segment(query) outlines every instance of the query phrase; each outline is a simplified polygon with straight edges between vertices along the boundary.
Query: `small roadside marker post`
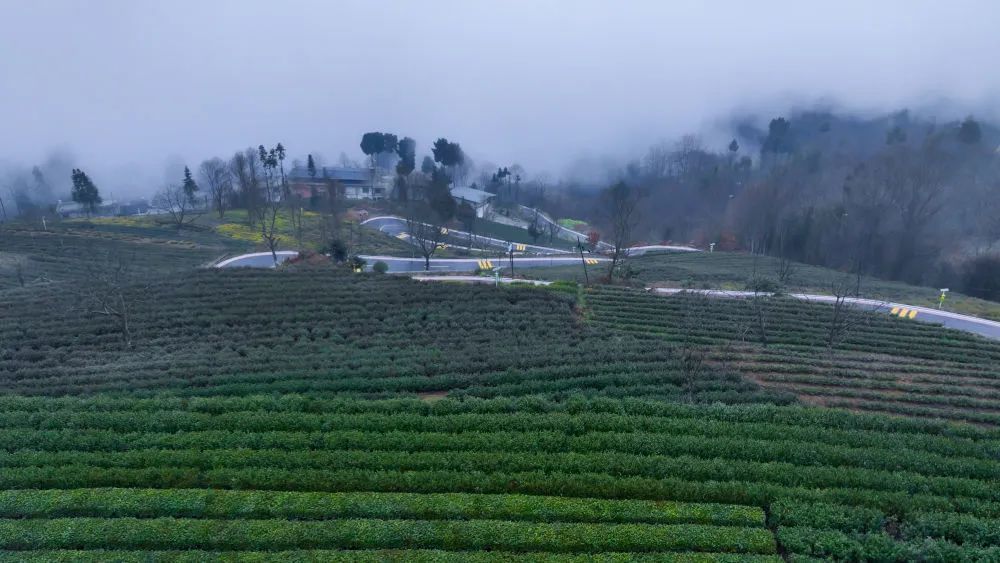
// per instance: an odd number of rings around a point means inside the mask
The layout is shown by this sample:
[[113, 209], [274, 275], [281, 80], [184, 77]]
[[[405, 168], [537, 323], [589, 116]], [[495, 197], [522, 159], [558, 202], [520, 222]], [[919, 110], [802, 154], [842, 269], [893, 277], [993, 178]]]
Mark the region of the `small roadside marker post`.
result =
[[499, 288], [500, 278], [500, 273], [502, 269], [501, 267], [495, 267], [493, 270], [495, 281], [495, 287]]
[[709, 244], [710, 248], [710, 253], [712, 253], [714, 252], [714, 248], [716, 244], [717, 243], [713, 242]]
[[939, 298], [938, 307], [936, 307], [940, 310], [941, 309], [946, 298], [946, 294], [950, 291], [949, 288], [943, 288], [939, 290], [941, 291]]

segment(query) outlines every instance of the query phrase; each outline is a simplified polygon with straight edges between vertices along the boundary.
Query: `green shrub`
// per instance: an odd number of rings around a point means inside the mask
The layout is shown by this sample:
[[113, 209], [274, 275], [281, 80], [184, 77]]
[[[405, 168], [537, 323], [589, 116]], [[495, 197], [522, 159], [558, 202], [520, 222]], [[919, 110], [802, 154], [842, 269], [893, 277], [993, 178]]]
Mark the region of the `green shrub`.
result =
[[769, 519], [772, 527], [783, 526], [794, 526], [829, 529], [850, 532], [880, 532], [886, 521], [886, 517], [881, 511], [860, 507], [811, 502], [802, 502], [793, 500], [783, 499], [771, 504]]
[[189, 548], [234, 550], [339, 548], [344, 549], [405, 548], [439, 548], [451, 550], [505, 549], [515, 551], [542, 551], [572, 553], [596, 553], [608, 551], [633, 551], [644, 552], [690, 550], [766, 554], [775, 554], [776, 548], [773, 537], [766, 529], [689, 525], [532, 523], [486, 520], [450, 521], [346, 519], [311, 522], [288, 520], [209, 520], [174, 518], [137, 519], [127, 517], [111, 519], [89, 518], [14, 520], [0, 520], [0, 549], [50, 549], [54, 548], [89, 549], [182, 549]]
[[747, 278], [745, 289], [751, 291], [765, 293], [779, 294], [782, 290], [782, 286], [778, 281], [762, 276]]

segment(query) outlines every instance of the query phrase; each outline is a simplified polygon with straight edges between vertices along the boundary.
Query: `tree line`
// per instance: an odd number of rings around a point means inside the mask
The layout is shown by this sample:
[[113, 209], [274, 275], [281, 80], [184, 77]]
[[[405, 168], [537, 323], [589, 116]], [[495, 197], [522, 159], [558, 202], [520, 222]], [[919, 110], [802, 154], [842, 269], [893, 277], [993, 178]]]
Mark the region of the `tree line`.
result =
[[[834, 268], [858, 277], [870, 275], [917, 284], [956, 288], [973, 295], [1000, 300], [1000, 259], [996, 253], [1000, 235], [1000, 157], [996, 150], [1000, 132], [970, 117], [958, 122], [941, 124], [916, 118], [904, 111], [873, 120], [816, 112], [771, 119], [765, 130], [737, 123], [738, 136], [716, 151], [691, 134], [673, 142], [660, 142], [616, 172], [615, 176], [643, 196], [641, 219], [637, 217], [633, 241], [685, 243], [705, 247], [714, 242], [720, 250], [739, 250]], [[568, 185], [551, 191], [541, 204], [557, 216], [583, 218], [600, 226], [606, 235], [614, 231], [614, 222], [609, 220], [606, 193], [586, 186]]]

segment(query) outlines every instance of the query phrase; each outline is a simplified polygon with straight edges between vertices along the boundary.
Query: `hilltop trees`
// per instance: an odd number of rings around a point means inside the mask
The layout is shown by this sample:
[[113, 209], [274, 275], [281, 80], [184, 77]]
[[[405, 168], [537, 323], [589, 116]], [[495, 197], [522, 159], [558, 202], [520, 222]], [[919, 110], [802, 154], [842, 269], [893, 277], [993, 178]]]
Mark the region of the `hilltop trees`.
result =
[[201, 214], [198, 209], [195, 195], [199, 188], [192, 178], [189, 168], [185, 166], [183, 176], [180, 185], [170, 184], [161, 189], [153, 198], [152, 206], [168, 218], [169, 223], [175, 226], [179, 231], [196, 220]]
[[398, 143], [397, 136], [391, 133], [373, 132], [368, 132], [363, 135], [360, 145], [363, 153], [369, 157], [371, 173], [371, 187], [374, 191], [374, 186], [375, 178], [378, 174], [382, 164], [381, 159], [388, 155], [393, 155], [397, 150]]
[[465, 156], [459, 144], [450, 142], [445, 138], [439, 138], [434, 143], [432, 147], [432, 151], [434, 162], [437, 162], [449, 172], [449, 180], [454, 177], [454, 171], [456, 167], [461, 165], [465, 160]]
[[263, 145], [259, 145], [257, 154], [263, 173], [264, 183], [260, 203], [256, 208], [256, 221], [263, 241], [271, 252], [275, 265], [277, 265], [277, 259], [276, 252], [279, 241], [277, 230], [277, 221], [282, 201], [282, 195], [288, 191], [286, 179], [283, 170], [283, 162], [285, 154], [284, 148], [279, 142], [275, 147], [268, 150]]
[[73, 169], [71, 174], [72, 188], [71, 196], [73, 201], [82, 205], [89, 215], [95, 212], [97, 208], [103, 201], [100, 195], [99, 190], [87, 174], [80, 169]]
[[310, 178], [315, 179], [317, 172], [317, 170], [314, 159], [312, 154], [307, 154], [307, 172]]
[[768, 133], [764, 140], [760, 151], [765, 154], [791, 154], [794, 148], [791, 136], [791, 126], [788, 120], [783, 117], [778, 117], [770, 121], [768, 129]]
[[221, 158], [212, 158], [201, 163], [199, 168], [203, 183], [207, 186], [208, 193], [220, 219], [224, 217], [227, 208], [232, 195], [232, 175], [229, 166]]
[[398, 142], [396, 149], [396, 153], [399, 159], [396, 165], [396, 171], [397, 175], [395, 183], [396, 192], [395, 195], [398, 200], [406, 202], [409, 198], [409, 178], [411, 173], [415, 170], [416, 144], [415, 140], [409, 137], [405, 137]]
[[195, 201], [196, 194], [199, 190], [199, 187], [193, 178], [189, 169], [186, 165], [184, 168], [184, 176], [182, 182], [182, 188], [185, 195], [192, 203]]
[[259, 170], [258, 151], [252, 148], [248, 148], [243, 151], [237, 151], [229, 161], [229, 170], [236, 186], [236, 198], [241, 205], [246, 208], [248, 223], [252, 226], [256, 220], [260, 198], [259, 187]]
[[435, 163], [433, 159], [429, 156], [425, 156], [422, 160], [421, 167], [421, 172], [426, 175], [430, 175], [434, 171], [435, 167]]
[[961, 142], [970, 145], [978, 144], [982, 137], [982, 132], [979, 123], [971, 117], [968, 117], [960, 124], [958, 132], [958, 138]]
[[408, 232], [411, 238], [425, 260], [425, 270], [429, 270], [429, 260], [439, 247], [446, 231], [445, 225], [456, 216], [457, 205], [450, 192], [449, 185], [450, 179], [443, 166], [433, 168], [430, 181], [424, 190], [425, 201], [412, 200], [408, 206], [406, 214]]

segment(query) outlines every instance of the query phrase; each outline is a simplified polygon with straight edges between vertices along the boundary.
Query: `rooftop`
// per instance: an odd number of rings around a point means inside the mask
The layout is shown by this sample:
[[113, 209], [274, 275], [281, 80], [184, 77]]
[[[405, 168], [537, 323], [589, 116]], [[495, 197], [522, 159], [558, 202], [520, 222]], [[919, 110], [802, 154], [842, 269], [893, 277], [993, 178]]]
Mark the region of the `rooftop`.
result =
[[[320, 167], [316, 169], [315, 180], [321, 180], [346, 181], [353, 182], [367, 182], [371, 180], [370, 171], [364, 168], [330, 167]], [[288, 176], [290, 180], [308, 181], [313, 179], [308, 172], [307, 167], [303, 166], [293, 167]]]
[[466, 187], [452, 187], [451, 192], [453, 197], [474, 203], [478, 205], [486, 202], [496, 195], [482, 190]]

